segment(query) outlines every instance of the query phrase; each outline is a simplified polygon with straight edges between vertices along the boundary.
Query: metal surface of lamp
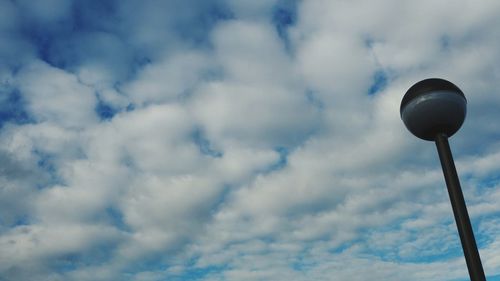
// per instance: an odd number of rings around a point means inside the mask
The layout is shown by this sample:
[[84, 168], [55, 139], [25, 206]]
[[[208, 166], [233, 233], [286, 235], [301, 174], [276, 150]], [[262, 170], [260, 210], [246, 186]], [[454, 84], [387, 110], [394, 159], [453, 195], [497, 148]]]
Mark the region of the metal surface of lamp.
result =
[[448, 139], [459, 130], [465, 119], [467, 101], [462, 91], [455, 85], [447, 80], [436, 78], [430, 78], [419, 82], [412, 86], [406, 93], [403, 98], [400, 109], [401, 118], [409, 131], [420, 139], [431, 141], [435, 141], [444, 175], [451, 203], [471, 281], [486, 281], [485, 276], [468, 214], [465, 202], [449, 145]]

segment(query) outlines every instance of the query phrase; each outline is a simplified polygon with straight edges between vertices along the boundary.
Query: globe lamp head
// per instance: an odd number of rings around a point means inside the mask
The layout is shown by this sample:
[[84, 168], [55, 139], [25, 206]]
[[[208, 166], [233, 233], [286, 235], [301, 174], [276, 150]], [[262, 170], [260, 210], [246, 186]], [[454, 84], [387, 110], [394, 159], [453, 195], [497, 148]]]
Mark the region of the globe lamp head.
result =
[[448, 138], [457, 132], [464, 122], [466, 114], [466, 107], [467, 101], [462, 91], [455, 85], [447, 80], [436, 78], [429, 78], [421, 81], [415, 84], [407, 91], [402, 100], [400, 110], [401, 117], [405, 125], [410, 132], [419, 138], [431, 141], [435, 140], [436, 136], [440, 134], [445, 134]]

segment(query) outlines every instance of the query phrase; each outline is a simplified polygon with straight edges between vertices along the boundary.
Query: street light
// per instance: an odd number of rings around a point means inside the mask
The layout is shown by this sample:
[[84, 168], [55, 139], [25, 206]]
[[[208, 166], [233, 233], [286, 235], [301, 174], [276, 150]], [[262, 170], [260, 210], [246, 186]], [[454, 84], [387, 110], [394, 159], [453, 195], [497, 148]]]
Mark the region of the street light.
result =
[[446, 80], [435, 78], [419, 81], [407, 91], [402, 100], [400, 110], [401, 117], [408, 130], [416, 136], [422, 139], [435, 142], [436, 144], [448, 191], [463, 250], [471, 281], [486, 281], [485, 276], [462, 192], [448, 141], [448, 137], [456, 133], [463, 123], [466, 115], [466, 99], [462, 91], [454, 84]]

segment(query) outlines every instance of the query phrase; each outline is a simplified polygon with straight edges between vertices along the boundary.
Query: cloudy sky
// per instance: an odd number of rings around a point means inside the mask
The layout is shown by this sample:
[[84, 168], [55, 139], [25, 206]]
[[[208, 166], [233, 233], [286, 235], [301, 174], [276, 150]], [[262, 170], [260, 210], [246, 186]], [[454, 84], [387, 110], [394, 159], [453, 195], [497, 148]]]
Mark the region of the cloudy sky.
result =
[[307, 281], [311, 280], [466, 281], [468, 275], [434, 144], [412, 137], [399, 118], [399, 105], [404, 92], [417, 81], [438, 76], [452, 81], [464, 91], [468, 100], [468, 117], [462, 129], [450, 139], [488, 281], [500, 280], [500, 1], [490, 0], [355, 1], [327, 0], [0, 0], [0, 280], [140, 280], [268, 280]]

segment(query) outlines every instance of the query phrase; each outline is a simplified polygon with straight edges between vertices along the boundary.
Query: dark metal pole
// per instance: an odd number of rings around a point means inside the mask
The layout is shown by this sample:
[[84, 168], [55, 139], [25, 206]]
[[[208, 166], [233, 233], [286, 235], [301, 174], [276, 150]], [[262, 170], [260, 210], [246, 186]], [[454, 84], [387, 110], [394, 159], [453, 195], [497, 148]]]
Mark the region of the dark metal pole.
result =
[[462, 246], [471, 281], [486, 281], [485, 276], [481, 262], [467, 210], [457, 173], [448, 141], [448, 137], [444, 134], [438, 134], [435, 140], [439, 156], [445, 179], [452, 207]]

